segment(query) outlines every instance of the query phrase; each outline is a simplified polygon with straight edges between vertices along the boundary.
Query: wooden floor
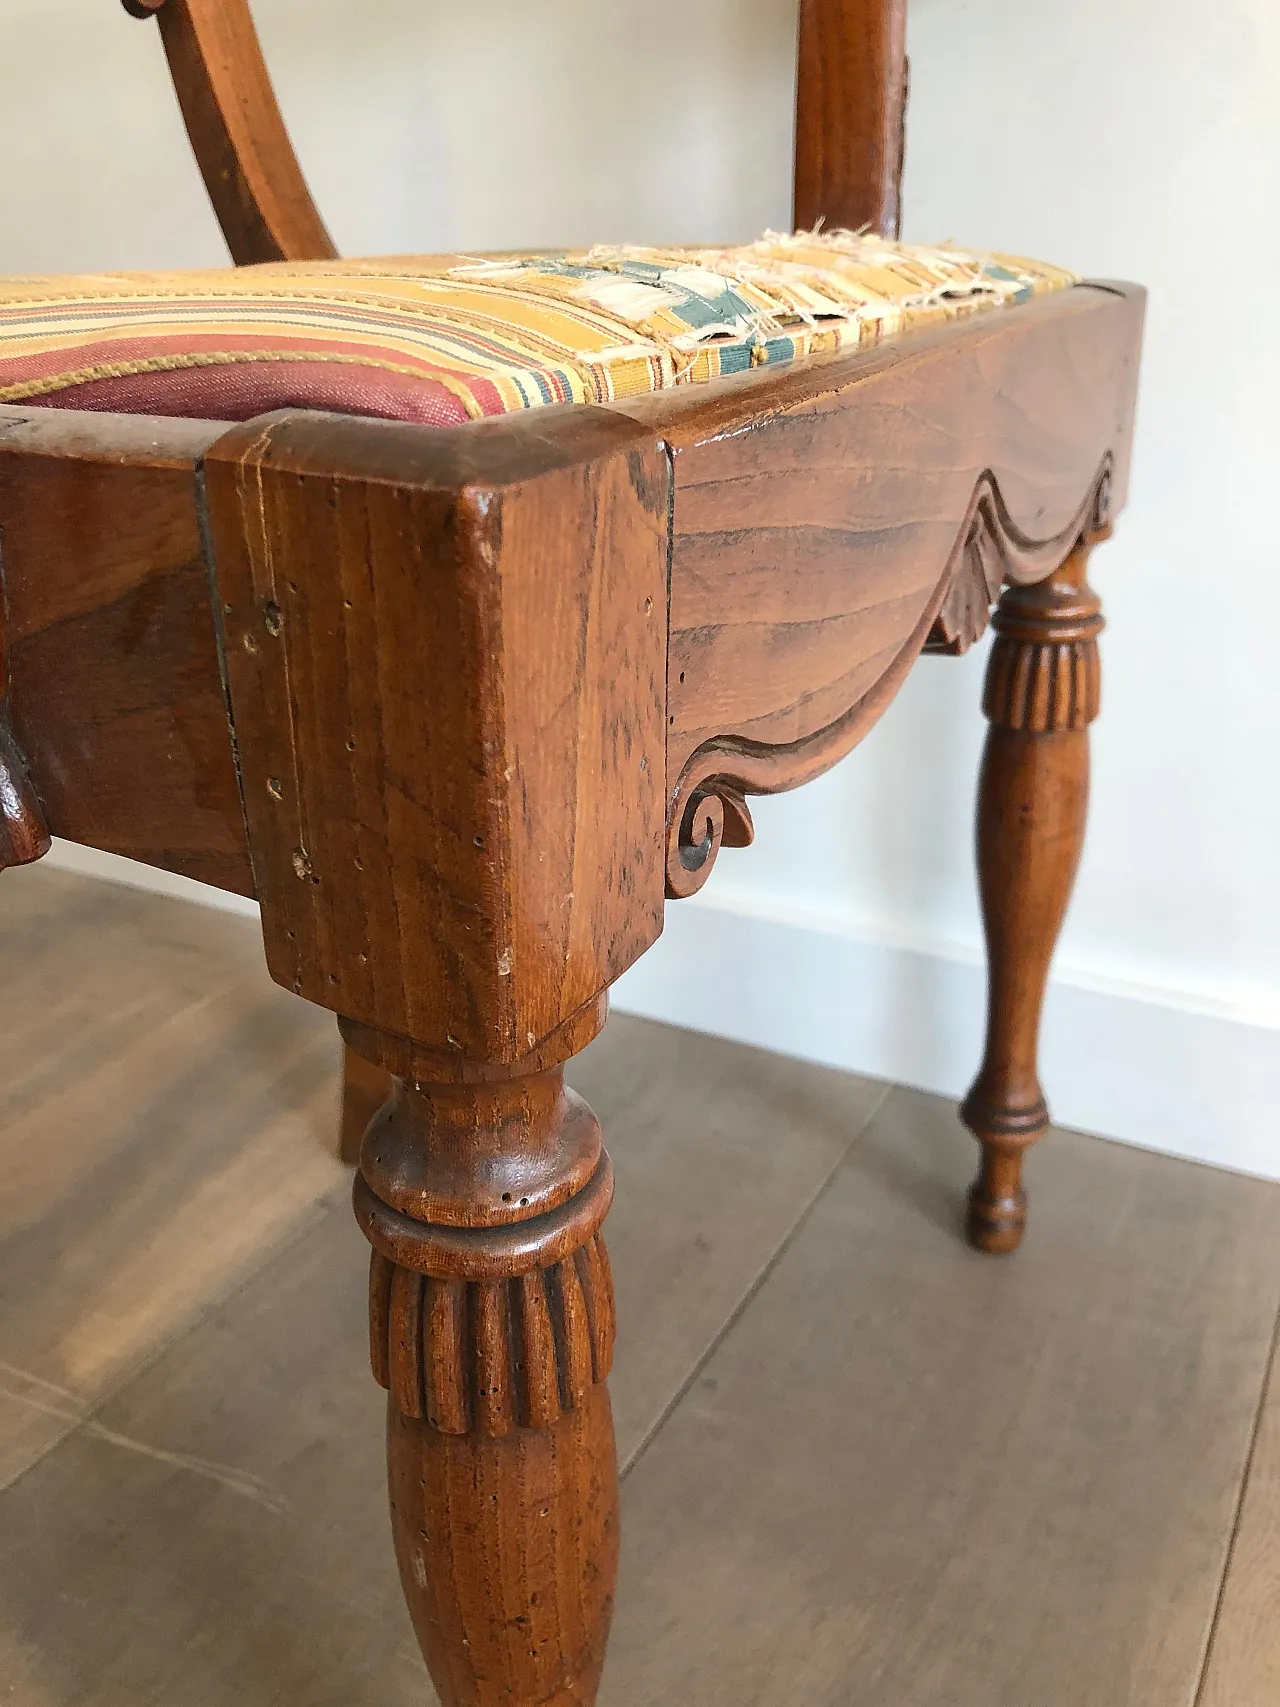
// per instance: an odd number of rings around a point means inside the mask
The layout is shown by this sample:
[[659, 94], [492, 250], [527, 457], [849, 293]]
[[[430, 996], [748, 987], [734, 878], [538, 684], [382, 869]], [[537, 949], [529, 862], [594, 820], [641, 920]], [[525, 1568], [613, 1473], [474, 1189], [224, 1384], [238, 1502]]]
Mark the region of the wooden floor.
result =
[[[1033, 1219], [1027, 1249], [1006, 1263], [972, 1255], [956, 1235], [972, 1150], [949, 1106], [933, 1098], [619, 1017], [572, 1075], [603, 1118], [620, 1177], [609, 1230], [622, 1318], [614, 1398], [625, 1465], [623, 1583], [601, 1707], [1275, 1707], [1280, 1700], [1280, 1375], [1265, 1397], [1280, 1305], [1280, 1188], [1065, 1133], [1032, 1161]], [[365, 1364], [365, 1246], [349, 1213], [347, 1176], [334, 1157], [338, 1053], [332, 1021], [269, 985], [250, 923], [35, 867], [0, 882], [0, 1702], [5, 1707], [406, 1707], [431, 1701], [395, 1581], [382, 1488], [382, 1401]]]

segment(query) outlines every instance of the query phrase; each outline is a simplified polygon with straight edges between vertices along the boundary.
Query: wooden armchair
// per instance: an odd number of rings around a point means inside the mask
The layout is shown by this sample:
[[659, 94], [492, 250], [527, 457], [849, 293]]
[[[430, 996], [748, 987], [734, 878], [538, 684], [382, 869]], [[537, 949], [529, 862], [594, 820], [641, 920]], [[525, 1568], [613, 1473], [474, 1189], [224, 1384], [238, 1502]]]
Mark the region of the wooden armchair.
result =
[[[395, 1085], [363, 1139], [355, 1211], [372, 1244], [371, 1325], [374, 1372], [388, 1391], [392, 1514], [402, 1579], [426, 1660], [446, 1707], [593, 1702], [604, 1656], [618, 1548], [616, 1465], [606, 1384], [615, 1334], [602, 1228], [614, 1183], [595, 1117], [562, 1082], [564, 1064], [604, 1025], [609, 984], [660, 935], [666, 902], [697, 890], [722, 850], [751, 840], [748, 795], [799, 787], [856, 746], [924, 651], [963, 652], [995, 613], [977, 846], [992, 971], [987, 1056], [962, 1113], [983, 1147], [968, 1229], [982, 1250], [1012, 1250], [1024, 1228], [1021, 1157], [1049, 1120], [1035, 1070], [1041, 999], [1083, 838], [1101, 619], [1085, 562], [1125, 501], [1143, 302], [1136, 287], [1092, 282], [956, 318], [940, 292], [928, 321], [863, 347], [781, 362], [756, 339], [741, 374], [551, 407], [453, 426], [294, 407], [250, 419], [229, 364], [208, 395], [241, 401], [220, 418], [190, 390], [212, 359], [191, 357], [150, 414], [108, 361], [69, 385], [8, 381], [0, 301], [0, 612], [0, 864], [37, 859], [53, 833], [258, 898], [272, 977], [335, 1013], [354, 1060], [350, 1107]], [[332, 262], [336, 254], [292, 155], [244, 0], [124, 0], [158, 22], [194, 148], [235, 262]], [[800, 9], [796, 224], [896, 232], [905, 99], [904, 0], [803, 0]], [[156, 358], [129, 385], [180, 372]]]

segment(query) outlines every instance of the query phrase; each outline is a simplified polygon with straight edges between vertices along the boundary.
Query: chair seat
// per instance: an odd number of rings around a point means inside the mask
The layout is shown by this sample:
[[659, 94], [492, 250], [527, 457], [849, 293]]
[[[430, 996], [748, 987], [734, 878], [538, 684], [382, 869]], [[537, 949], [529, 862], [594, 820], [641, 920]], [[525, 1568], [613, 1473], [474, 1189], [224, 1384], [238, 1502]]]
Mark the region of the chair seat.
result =
[[963, 314], [1004, 307], [1077, 282], [1065, 269], [1021, 258], [891, 243], [874, 235], [838, 232], [766, 235], [753, 244], [728, 248], [593, 248], [588, 251], [481, 258], [458, 256], [273, 264], [209, 271], [0, 279], [0, 402], [236, 421], [284, 407], [325, 409], [446, 426], [513, 411], [570, 401], [607, 402], [865, 344]]

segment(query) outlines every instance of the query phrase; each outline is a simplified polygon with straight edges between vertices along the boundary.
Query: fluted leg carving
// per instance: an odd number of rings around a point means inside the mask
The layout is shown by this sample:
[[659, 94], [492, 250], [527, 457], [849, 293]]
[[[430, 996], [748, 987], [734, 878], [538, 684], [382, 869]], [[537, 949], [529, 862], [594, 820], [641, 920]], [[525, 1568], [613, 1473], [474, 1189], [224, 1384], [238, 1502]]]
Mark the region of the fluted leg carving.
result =
[[960, 1112], [982, 1147], [981, 1169], [969, 1197], [968, 1232], [974, 1246], [994, 1254], [1014, 1250], [1021, 1241], [1027, 1216], [1021, 1169], [1026, 1150], [1045, 1133], [1050, 1119], [1037, 1072], [1040, 1021], [1050, 965], [1073, 886], [1084, 838], [1089, 784], [1088, 728], [1099, 712], [1100, 676], [1097, 637], [1103, 627], [1100, 604], [1086, 579], [1088, 548], [1082, 543], [1053, 577], [1035, 586], [1006, 589], [993, 620], [996, 636], [987, 675], [984, 709], [990, 723], [979, 788], [977, 856], [989, 962], [988, 1026], [983, 1066]]
[[613, 1288], [600, 1228], [612, 1197], [612, 1170], [594, 1115], [564, 1084], [560, 1066], [518, 1078], [436, 1085], [401, 1079], [365, 1135], [355, 1190], [356, 1214], [372, 1245], [370, 1320], [373, 1373], [389, 1393], [388, 1446], [392, 1520], [402, 1582], [425, 1659], [444, 1707], [587, 1707], [596, 1697], [612, 1609], [618, 1550], [616, 1455], [607, 1386], [614, 1341]]

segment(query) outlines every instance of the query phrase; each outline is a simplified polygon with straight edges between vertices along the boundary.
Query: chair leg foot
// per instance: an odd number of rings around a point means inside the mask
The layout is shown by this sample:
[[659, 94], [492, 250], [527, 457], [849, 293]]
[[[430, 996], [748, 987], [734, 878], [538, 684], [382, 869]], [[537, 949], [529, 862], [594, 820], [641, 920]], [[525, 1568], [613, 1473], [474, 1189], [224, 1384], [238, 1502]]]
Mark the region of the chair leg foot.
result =
[[987, 1036], [983, 1066], [960, 1114], [982, 1147], [981, 1169], [968, 1197], [969, 1242], [984, 1252], [1006, 1255], [1021, 1244], [1028, 1210], [1021, 1175], [1025, 1151], [1048, 1130], [1049, 1118], [1038, 1076], [1039, 1031], [1049, 969], [1072, 890], [1084, 839], [1089, 783], [1089, 726], [1099, 710], [1100, 683], [1097, 636], [1102, 626], [1099, 601], [1086, 582], [1087, 546], [1081, 544], [1054, 575], [1034, 586], [1007, 589], [994, 616], [995, 635], [983, 705], [990, 723], [979, 790], [977, 856], [989, 966]]
[[1022, 1185], [1022, 1152], [1006, 1150], [984, 1143], [979, 1174], [969, 1192], [966, 1230], [969, 1241], [976, 1249], [992, 1255], [1010, 1254], [1022, 1243], [1027, 1218], [1027, 1201]]

